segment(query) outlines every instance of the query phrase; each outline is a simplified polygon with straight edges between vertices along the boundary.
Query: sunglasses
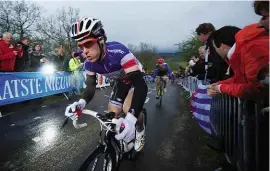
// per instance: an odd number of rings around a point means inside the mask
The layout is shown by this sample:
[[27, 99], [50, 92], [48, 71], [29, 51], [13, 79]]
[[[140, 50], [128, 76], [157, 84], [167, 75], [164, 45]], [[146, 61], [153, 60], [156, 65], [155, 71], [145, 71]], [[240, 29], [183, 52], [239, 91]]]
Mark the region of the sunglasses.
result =
[[264, 15], [266, 16], [262, 16], [261, 20], [267, 20], [265, 19], [269, 18], [269, 14], [268, 16]]
[[77, 46], [81, 49], [85, 48], [83, 47], [87, 48], [90, 48], [100, 39], [96, 38], [94, 39], [90, 39], [84, 43]]

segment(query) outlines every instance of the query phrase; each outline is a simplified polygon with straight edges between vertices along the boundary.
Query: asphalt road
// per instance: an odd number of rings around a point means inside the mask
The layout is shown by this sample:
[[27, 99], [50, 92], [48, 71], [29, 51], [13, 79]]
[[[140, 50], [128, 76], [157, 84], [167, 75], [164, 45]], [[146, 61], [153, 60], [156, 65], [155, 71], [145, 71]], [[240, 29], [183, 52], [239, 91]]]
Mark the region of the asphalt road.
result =
[[[77, 169], [85, 158], [95, 147], [98, 141], [99, 123], [89, 116], [81, 116], [80, 121], [88, 123], [88, 127], [78, 130], [74, 129], [71, 122], [61, 130], [60, 126], [65, 118], [64, 114], [65, 106], [73, 101], [60, 100], [50, 105], [41, 107], [36, 110], [17, 110], [12, 114], [0, 118], [0, 171], [12, 170], [33, 171], [43, 171], [47, 170], [54, 171], [73, 171]], [[148, 113], [148, 123], [146, 133], [146, 144], [144, 149], [136, 161], [123, 161], [120, 167], [120, 171], [161, 171], [165, 170], [176, 171], [207, 171], [214, 170], [217, 166], [217, 155], [208, 149], [205, 144], [208, 139], [206, 135], [197, 125], [189, 111], [189, 101], [180, 86], [176, 84], [168, 85], [168, 92], [164, 95], [163, 104], [161, 108], [156, 107], [158, 102], [155, 98], [154, 84], [149, 84], [148, 101], [145, 105]], [[92, 110], [103, 112], [107, 107], [108, 100], [111, 90], [112, 89], [97, 90], [94, 100], [86, 107]]]

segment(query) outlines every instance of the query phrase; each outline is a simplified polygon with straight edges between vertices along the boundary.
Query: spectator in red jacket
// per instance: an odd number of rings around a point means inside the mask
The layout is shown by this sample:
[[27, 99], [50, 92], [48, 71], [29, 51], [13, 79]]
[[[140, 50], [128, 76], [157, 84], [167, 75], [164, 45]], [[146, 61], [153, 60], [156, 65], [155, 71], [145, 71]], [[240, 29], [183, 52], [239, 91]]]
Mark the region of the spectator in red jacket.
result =
[[260, 1], [262, 0], [258, 1], [258, 0], [253, 2], [255, 3], [253, 4], [255, 13], [258, 15], [262, 16], [261, 20], [259, 22], [259, 26], [265, 28], [268, 33], [269, 31], [269, 1]]
[[241, 30], [236, 33], [234, 33], [238, 30], [230, 26], [226, 26], [214, 32], [212, 36], [213, 44], [214, 47], [221, 57], [227, 61], [234, 72], [234, 76], [226, 80], [218, 82], [209, 86], [207, 93], [211, 96], [221, 93], [236, 97], [244, 98], [256, 96], [260, 92], [259, 89], [262, 85], [259, 81], [257, 77], [259, 72], [265, 65], [269, 64], [269, 34], [263, 28], [259, 28], [257, 24], [253, 24], [247, 26]]
[[0, 70], [1, 72], [14, 71], [14, 69], [16, 58], [20, 58], [23, 54], [23, 51], [12, 43], [12, 35], [9, 33], [7, 32], [3, 34], [3, 37], [1, 41], [0, 39]]

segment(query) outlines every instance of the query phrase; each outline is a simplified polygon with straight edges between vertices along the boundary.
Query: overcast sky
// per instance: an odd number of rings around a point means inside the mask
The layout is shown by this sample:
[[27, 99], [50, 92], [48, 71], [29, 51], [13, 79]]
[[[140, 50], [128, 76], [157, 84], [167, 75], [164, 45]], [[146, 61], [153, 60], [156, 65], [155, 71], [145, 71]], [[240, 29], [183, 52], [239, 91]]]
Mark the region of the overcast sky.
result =
[[248, 1], [183, 1], [160, 2], [142, 1], [133, 2], [125, 1], [101, 1], [97, 2], [91, 1], [37, 1], [46, 11], [46, 15], [52, 14], [54, 12], [59, 8], [72, 6], [71, 7], [80, 9], [80, 17], [92, 16], [102, 20], [109, 41], [118, 41], [126, 45], [129, 43], [137, 45], [141, 42], [145, 42], [153, 44], [163, 51], [172, 50], [176, 48], [172, 44], [178, 43], [190, 35], [191, 31], [196, 29], [198, 25], [204, 22], [211, 22], [217, 28], [227, 25], [234, 25], [241, 28], [246, 25], [258, 21], [260, 17], [255, 15], [253, 11], [252, 2]]

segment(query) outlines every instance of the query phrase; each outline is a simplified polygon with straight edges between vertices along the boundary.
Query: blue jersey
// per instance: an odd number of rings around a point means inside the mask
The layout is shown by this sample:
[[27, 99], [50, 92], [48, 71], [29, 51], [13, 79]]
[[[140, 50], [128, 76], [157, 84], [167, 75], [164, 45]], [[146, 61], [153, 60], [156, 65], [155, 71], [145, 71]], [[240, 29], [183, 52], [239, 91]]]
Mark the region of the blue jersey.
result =
[[165, 63], [163, 64], [160, 66], [161, 65], [157, 65], [154, 71], [154, 73], [153, 77], [156, 78], [156, 76], [163, 76], [167, 75], [171, 76], [172, 74], [172, 72], [169, 66], [167, 66], [169, 65]]
[[86, 60], [85, 64], [85, 68], [86, 72], [98, 73], [112, 79], [119, 79], [123, 78], [127, 75], [126, 74], [123, 69], [127, 69], [132, 67], [137, 66], [139, 67], [140, 71], [143, 71], [142, 66], [135, 56], [131, 53], [127, 47], [122, 44], [118, 42], [107, 42], [106, 45], [106, 52], [105, 56], [101, 61], [91, 62], [87, 60]]

